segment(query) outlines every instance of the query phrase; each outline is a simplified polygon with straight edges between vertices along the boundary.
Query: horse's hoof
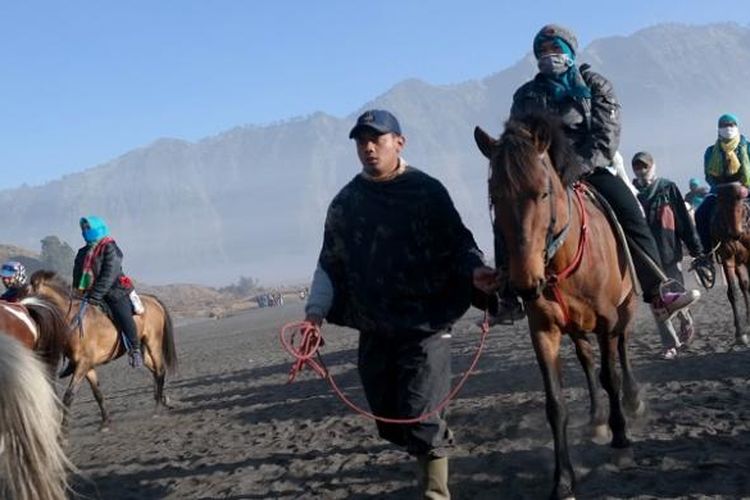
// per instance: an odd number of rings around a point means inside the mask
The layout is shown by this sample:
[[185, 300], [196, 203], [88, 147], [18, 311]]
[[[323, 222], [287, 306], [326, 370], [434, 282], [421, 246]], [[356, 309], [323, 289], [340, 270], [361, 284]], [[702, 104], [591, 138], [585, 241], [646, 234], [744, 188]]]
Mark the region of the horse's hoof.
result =
[[646, 405], [644, 401], [643, 400], [639, 400], [636, 408], [632, 413], [634, 417], [639, 418], [645, 415], [646, 411]]
[[608, 425], [606, 424], [600, 424], [595, 426], [594, 426], [592, 434], [591, 441], [599, 445], [604, 445], [610, 442], [612, 438], [612, 435]]
[[747, 334], [742, 334], [744, 335], [737, 336], [736, 339], [735, 344], [739, 346], [747, 346], [750, 342]]
[[614, 449], [613, 457], [613, 461], [614, 465], [621, 469], [630, 468], [635, 466], [635, 463], [633, 451], [631, 447], [626, 448], [618, 448]]
[[99, 432], [105, 433], [110, 431], [110, 425], [108, 424], [101, 424], [99, 428]]

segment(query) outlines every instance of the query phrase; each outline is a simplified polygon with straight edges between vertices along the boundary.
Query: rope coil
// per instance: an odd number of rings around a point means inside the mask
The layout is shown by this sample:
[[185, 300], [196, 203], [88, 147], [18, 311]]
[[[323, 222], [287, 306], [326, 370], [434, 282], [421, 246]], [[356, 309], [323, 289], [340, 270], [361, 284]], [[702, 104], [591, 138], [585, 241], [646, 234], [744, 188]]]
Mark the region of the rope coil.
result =
[[319, 349], [324, 343], [320, 328], [312, 323], [307, 321], [286, 323], [281, 329], [280, 338], [283, 348], [295, 358], [289, 373], [288, 383], [292, 382], [301, 371], [307, 366], [329, 383], [335, 394], [343, 403], [356, 413], [373, 420], [385, 423], [406, 425], [420, 423], [443, 411], [456, 396], [474, 370], [483, 350], [489, 329], [488, 317], [485, 311], [480, 343], [469, 367], [455, 386], [441, 402], [432, 410], [417, 417], [409, 418], [389, 418], [376, 415], [363, 409], [349, 399], [337, 385], [332, 375], [325, 365], [320, 354]]

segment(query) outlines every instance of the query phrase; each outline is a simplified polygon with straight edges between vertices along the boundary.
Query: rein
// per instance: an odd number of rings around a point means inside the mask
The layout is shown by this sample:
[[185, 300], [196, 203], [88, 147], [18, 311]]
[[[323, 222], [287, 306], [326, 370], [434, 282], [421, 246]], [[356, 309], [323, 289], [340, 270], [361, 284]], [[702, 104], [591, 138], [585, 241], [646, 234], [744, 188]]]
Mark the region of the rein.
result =
[[[489, 329], [488, 316], [485, 311], [482, 327], [482, 333], [477, 351], [468, 368], [455, 386], [443, 400], [432, 410], [414, 418], [388, 418], [376, 415], [363, 409], [348, 398], [338, 386], [322, 359], [318, 348], [324, 343], [319, 327], [308, 321], [287, 323], [281, 328], [280, 337], [282, 345], [295, 359], [289, 373], [288, 383], [292, 382], [301, 371], [307, 366], [329, 383], [335, 394], [343, 403], [356, 413], [373, 420], [385, 423], [406, 425], [420, 423], [443, 411], [456, 396], [466, 382], [469, 376], [474, 370], [483, 350]], [[299, 342], [295, 345], [296, 334], [299, 334]], [[317, 357], [317, 361], [313, 358]]]

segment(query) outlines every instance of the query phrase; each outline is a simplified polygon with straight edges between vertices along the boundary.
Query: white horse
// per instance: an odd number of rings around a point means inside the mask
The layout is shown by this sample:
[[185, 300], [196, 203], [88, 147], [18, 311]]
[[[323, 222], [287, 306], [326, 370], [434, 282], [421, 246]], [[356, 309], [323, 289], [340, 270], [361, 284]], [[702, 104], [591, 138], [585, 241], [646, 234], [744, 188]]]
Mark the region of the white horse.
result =
[[74, 470], [61, 445], [61, 406], [47, 377], [46, 367], [37, 359], [33, 353], [14, 339], [0, 331], [0, 498], [11, 500], [65, 500], [68, 488], [67, 472]]

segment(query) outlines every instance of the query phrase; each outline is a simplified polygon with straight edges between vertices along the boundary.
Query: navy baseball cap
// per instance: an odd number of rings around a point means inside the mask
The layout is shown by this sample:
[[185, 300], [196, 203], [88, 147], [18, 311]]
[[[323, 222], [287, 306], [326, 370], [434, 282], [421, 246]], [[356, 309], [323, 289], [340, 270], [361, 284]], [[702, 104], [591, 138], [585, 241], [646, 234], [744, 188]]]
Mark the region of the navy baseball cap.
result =
[[393, 133], [398, 135], [402, 135], [400, 126], [398, 121], [394, 115], [386, 110], [373, 109], [364, 112], [357, 120], [355, 125], [350, 132], [349, 139], [355, 138], [365, 129], [372, 129], [380, 134]]

